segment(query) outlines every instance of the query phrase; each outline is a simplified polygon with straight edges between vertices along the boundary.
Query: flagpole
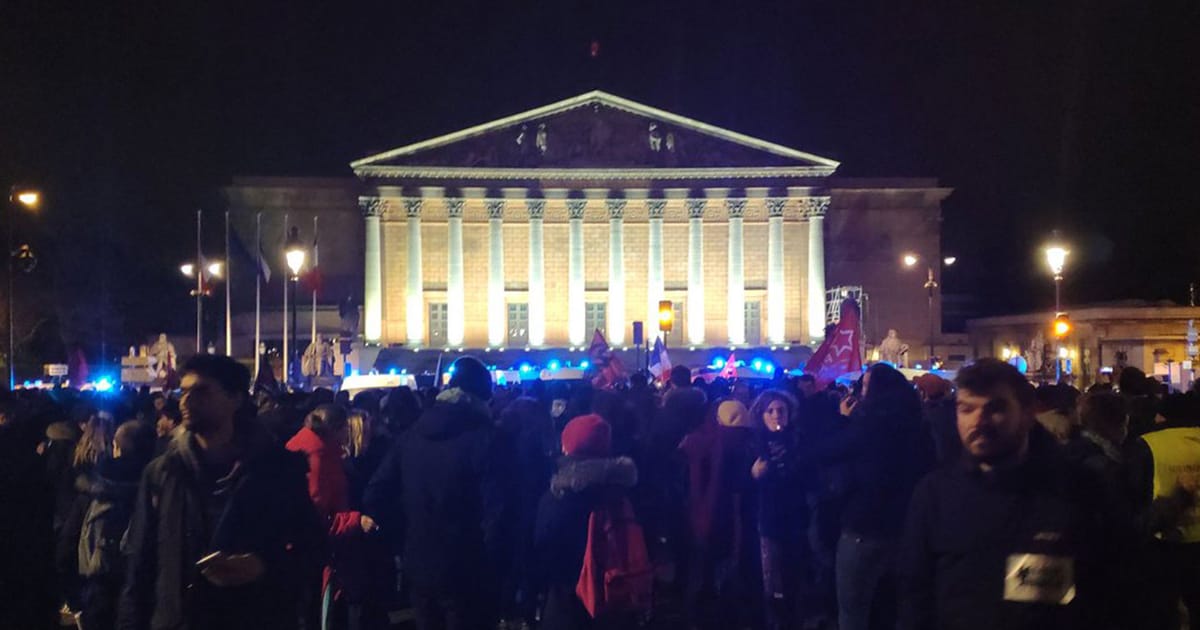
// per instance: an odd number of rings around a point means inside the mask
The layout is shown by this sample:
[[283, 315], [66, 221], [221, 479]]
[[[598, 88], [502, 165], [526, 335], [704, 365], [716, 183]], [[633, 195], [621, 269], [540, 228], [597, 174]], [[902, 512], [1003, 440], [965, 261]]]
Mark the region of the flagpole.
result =
[[[288, 279], [285, 274], [283, 285], [283, 309], [282, 313], [283, 327], [282, 343], [283, 353], [283, 375], [284, 391], [286, 391], [289, 375], [289, 354], [288, 331], [287, 302], [288, 290]], [[288, 214], [284, 213], [283, 232], [285, 239], [288, 232]]]
[[[258, 382], [261, 359], [261, 289], [262, 273], [256, 257], [255, 281], [255, 333], [253, 354], [255, 360], [254, 383]], [[257, 258], [261, 256], [261, 211], [256, 214], [256, 248], [254, 254]]]
[[231, 296], [232, 268], [230, 252], [230, 215], [228, 210], [225, 210], [225, 270], [226, 274], [225, 283], [225, 355], [232, 357], [231, 305]]
[[197, 278], [196, 295], [196, 354], [202, 353], [202, 321], [203, 311], [202, 307], [203, 291], [203, 276], [206, 271], [202, 253], [201, 241], [202, 227], [202, 210], [197, 208], [196, 215], [196, 274]]
[[[310, 343], [316, 344], [317, 320], [317, 316], [316, 312], [317, 304], [317, 285], [316, 285], [319, 261], [318, 252], [318, 216], [313, 216], [314, 238], [313, 265], [310, 271], [313, 275], [312, 292], [312, 299]], [[320, 366], [318, 364], [318, 375]]]

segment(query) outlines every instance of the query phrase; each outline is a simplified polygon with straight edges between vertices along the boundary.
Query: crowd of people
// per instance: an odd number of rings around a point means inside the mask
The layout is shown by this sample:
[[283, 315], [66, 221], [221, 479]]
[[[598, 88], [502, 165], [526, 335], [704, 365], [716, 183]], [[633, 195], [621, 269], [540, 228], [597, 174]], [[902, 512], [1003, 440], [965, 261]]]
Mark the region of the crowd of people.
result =
[[288, 628], [379, 629], [411, 625], [423, 629], [750, 628], [784, 629], [1179, 628], [1200, 608], [1200, 397], [1171, 391], [1132, 367], [1120, 374], [1119, 386], [1034, 385], [1009, 364], [987, 358], [961, 369], [953, 383], [928, 373], [911, 382], [887, 363], [874, 364], [850, 387], [820, 384], [811, 376], [756, 381], [696, 380], [680, 365], [660, 384], [637, 372], [612, 388], [598, 389], [583, 381], [495, 386], [486, 366], [470, 356], [457, 359], [447, 387], [346, 393], [254, 391], [246, 367], [226, 357], [200, 354], [182, 365], [179, 392], [32, 390], [0, 394], [0, 628], [36, 629], [74, 625], [85, 630]]

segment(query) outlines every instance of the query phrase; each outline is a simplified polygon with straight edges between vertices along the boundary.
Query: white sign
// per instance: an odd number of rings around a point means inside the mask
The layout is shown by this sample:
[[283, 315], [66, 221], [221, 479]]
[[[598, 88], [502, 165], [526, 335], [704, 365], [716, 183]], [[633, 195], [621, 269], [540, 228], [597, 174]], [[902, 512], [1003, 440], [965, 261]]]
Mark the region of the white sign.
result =
[[52, 377], [60, 377], [67, 376], [68, 372], [68, 364], [53, 363], [55, 364], [44, 364], [44, 375]]

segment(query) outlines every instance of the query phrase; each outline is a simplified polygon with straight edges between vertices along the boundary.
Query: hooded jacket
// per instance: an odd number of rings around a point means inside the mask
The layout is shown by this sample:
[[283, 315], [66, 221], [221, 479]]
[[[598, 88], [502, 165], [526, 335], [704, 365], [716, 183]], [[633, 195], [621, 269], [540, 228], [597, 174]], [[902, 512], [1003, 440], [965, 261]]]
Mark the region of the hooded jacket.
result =
[[132, 457], [112, 458], [106, 456], [100, 460], [94, 472], [88, 491], [90, 502], [83, 524], [78, 547], [79, 574], [86, 577], [101, 575], [121, 575], [121, 565], [120, 543], [130, 521], [145, 460]]
[[587, 543], [589, 516], [599, 502], [620, 495], [638, 483], [638, 472], [633, 460], [625, 457], [611, 458], [562, 457], [547, 491], [539, 502], [534, 533], [534, 543], [538, 577], [549, 587], [560, 586], [573, 587], [579, 578]]
[[403, 507], [405, 560], [415, 589], [430, 595], [470, 594], [491, 587], [507, 542], [506, 533], [513, 520], [506, 512], [510, 502], [506, 492], [511, 473], [510, 458], [492, 422], [485, 402], [457, 387], [443, 391], [401, 441], [399, 451], [384, 464], [368, 491], [368, 504], [379, 499], [381, 489], [399, 484]]
[[[213, 479], [205, 470], [195, 436], [186, 429], [177, 431], [165, 453], [151, 462], [144, 472], [124, 549], [130, 563], [119, 610], [119, 627], [125, 630], [181, 630], [297, 627], [299, 590], [304, 580], [316, 575], [322, 560], [324, 533], [306, 490], [304, 457], [283, 450], [254, 419], [237, 420], [234, 441], [241, 451], [231, 471], [223, 479]], [[217, 587], [202, 576], [195, 562], [211, 552], [255, 553], [265, 565], [265, 574], [253, 583], [238, 587]], [[223, 500], [223, 508], [214, 520], [206, 513], [213, 496]]]

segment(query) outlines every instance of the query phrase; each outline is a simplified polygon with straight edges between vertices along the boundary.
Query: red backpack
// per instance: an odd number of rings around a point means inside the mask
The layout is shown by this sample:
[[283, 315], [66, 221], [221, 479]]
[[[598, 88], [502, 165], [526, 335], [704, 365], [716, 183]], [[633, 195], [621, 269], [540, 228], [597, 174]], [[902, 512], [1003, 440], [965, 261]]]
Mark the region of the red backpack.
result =
[[597, 507], [589, 516], [587, 544], [582, 567], [575, 592], [593, 619], [608, 612], [637, 612], [649, 610], [652, 605], [654, 571], [647, 552], [642, 528], [635, 518], [632, 507], [628, 500], [620, 498]]

